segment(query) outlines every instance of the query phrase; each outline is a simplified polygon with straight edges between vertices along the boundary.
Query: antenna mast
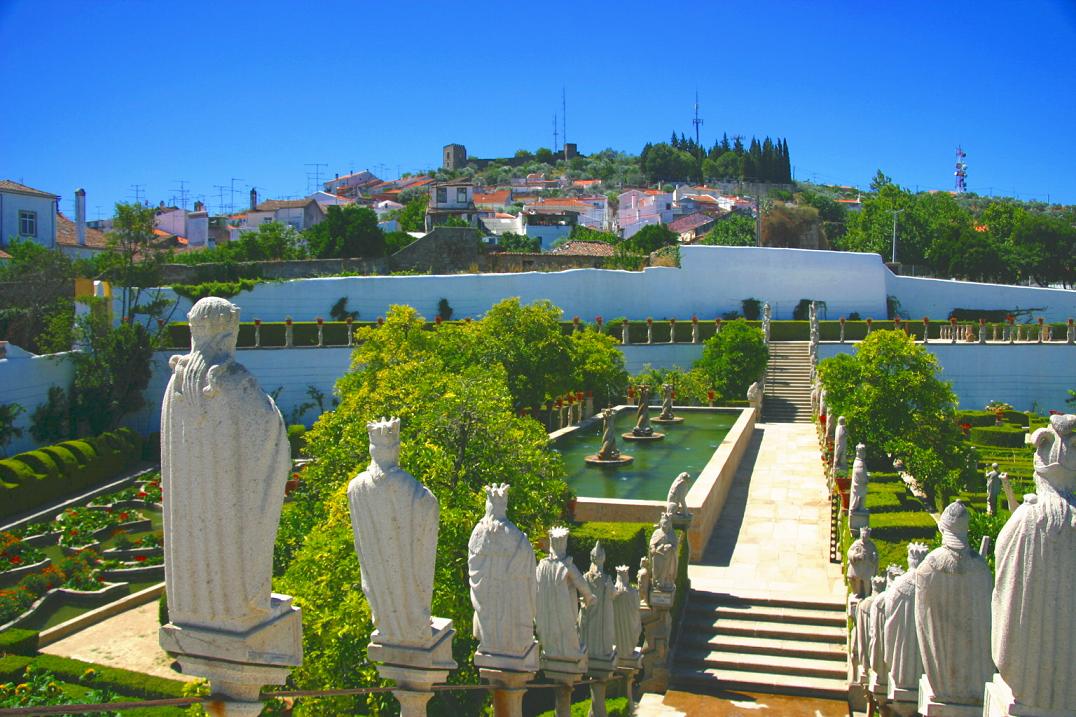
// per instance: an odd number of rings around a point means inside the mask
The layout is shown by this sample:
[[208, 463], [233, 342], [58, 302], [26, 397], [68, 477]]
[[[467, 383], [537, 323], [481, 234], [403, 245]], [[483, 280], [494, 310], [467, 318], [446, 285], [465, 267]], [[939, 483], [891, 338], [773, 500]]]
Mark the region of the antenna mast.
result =
[[562, 85], [562, 114], [561, 118], [562, 124], [562, 131], [561, 138], [565, 148], [565, 160], [567, 160], [567, 145], [566, 122], [566, 95], [564, 87]]
[[955, 176], [955, 189], [957, 193], [965, 193], [967, 190], [966, 185], [967, 163], [964, 161], [966, 154], [959, 145], [956, 151]]
[[558, 127], [557, 116], [554, 112], [553, 123], [553, 131], [554, 143], [553, 151], [555, 155], [559, 149], [558, 140]]
[[700, 126], [704, 123], [703, 119], [699, 117], [699, 104], [698, 93], [696, 89], [694, 108], [694, 116], [692, 123], [695, 129], [695, 136], [696, 144], [701, 152], [700, 137]]

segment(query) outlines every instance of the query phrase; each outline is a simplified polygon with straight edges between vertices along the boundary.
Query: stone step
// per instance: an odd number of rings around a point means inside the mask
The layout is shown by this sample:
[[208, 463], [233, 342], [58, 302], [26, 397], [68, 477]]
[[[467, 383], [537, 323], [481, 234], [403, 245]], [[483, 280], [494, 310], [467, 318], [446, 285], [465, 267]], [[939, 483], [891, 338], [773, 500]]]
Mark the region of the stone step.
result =
[[678, 648], [676, 658], [678, 664], [685, 667], [708, 668], [775, 675], [789, 675], [826, 678], [840, 680], [846, 677], [847, 668], [844, 662], [838, 662], [782, 655], [750, 654], [702, 649], [684, 649]]
[[693, 606], [704, 605], [738, 607], [742, 608], [751, 606], [777, 608], [787, 608], [807, 610], [817, 610], [844, 613], [846, 607], [843, 601], [814, 596], [781, 597], [770, 594], [753, 594], [747, 592], [730, 593], [693, 589], [689, 593], [688, 604]]
[[847, 682], [843, 679], [834, 679], [781, 674], [769, 674], [729, 669], [674, 668], [671, 673], [671, 686], [675, 689], [722, 695], [732, 691], [778, 694], [845, 701], [847, 697]]
[[706, 629], [717, 628], [719, 620], [746, 620], [837, 627], [846, 627], [847, 620], [843, 612], [805, 608], [796, 608], [780, 606], [750, 605], [741, 607], [697, 605], [693, 605], [689, 602], [684, 619], [684, 624]]
[[792, 657], [823, 661], [838, 662], [843, 668], [847, 658], [844, 645], [833, 643], [779, 639], [718, 633], [710, 636], [694, 632], [689, 635], [681, 635], [678, 650], [687, 650], [689, 655], [695, 650], [707, 650], [714, 652]]
[[[762, 621], [746, 619], [728, 619], [707, 628], [709, 636], [724, 635], [736, 638], [757, 638], [782, 641], [794, 641], [800, 644], [821, 643], [845, 647], [849, 635], [845, 626], [822, 626], [806, 624], [789, 623], [783, 624], [770, 621]], [[683, 640], [686, 633], [681, 633]], [[704, 628], [697, 628], [700, 632]]]

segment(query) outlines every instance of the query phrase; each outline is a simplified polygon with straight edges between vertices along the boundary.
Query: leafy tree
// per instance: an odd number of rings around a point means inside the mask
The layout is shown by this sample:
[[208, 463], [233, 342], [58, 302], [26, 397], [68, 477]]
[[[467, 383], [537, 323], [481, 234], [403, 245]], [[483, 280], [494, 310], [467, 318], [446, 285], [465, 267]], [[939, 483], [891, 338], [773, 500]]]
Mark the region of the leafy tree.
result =
[[325, 220], [306, 230], [306, 240], [312, 254], [317, 258], [378, 257], [385, 255], [385, 241], [384, 234], [378, 226], [377, 216], [371, 209], [354, 205], [342, 206], [334, 205], [327, 208]]
[[391, 255], [399, 251], [414, 242], [415, 238], [403, 231], [398, 231], [394, 232], [389, 232], [385, 234], [385, 250], [386, 255]]
[[137, 314], [144, 314], [151, 318], [161, 318], [170, 308], [174, 309], [174, 302], [162, 296], [159, 288], [162, 267], [170, 258], [172, 253], [169, 248], [158, 243], [154, 235], [155, 212], [153, 208], [136, 203], [116, 203], [112, 230], [108, 234], [108, 249], [102, 260], [110, 278], [120, 289], [121, 305], [121, 317], [133, 322]]
[[872, 192], [878, 192], [884, 187], [892, 184], [893, 183], [891, 178], [883, 173], [881, 169], [878, 169], [875, 174], [870, 183], [870, 188]]
[[707, 374], [711, 383], [722, 397], [739, 400], [744, 398], [750, 385], [761, 378], [768, 361], [769, 353], [761, 330], [750, 326], [743, 318], [724, 323], [720, 332], [706, 340], [702, 355], [695, 365]]
[[693, 368], [689, 370], [685, 370], [677, 366], [667, 369], [654, 368], [649, 364], [645, 364], [641, 372], [630, 379], [633, 385], [648, 384], [656, 390], [664, 384], [669, 383], [673, 385], [677, 403], [703, 405], [708, 401], [708, 393], [712, 385], [710, 376], [701, 368]]
[[678, 235], [661, 224], [646, 225], [623, 243], [634, 252], [648, 254], [664, 246], [676, 245], [679, 239]]
[[568, 240], [577, 241], [599, 242], [611, 244], [618, 244], [622, 241], [617, 235], [607, 232], [603, 232], [586, 226], [581, 224], [577, 224], [573, 227]]
[[[303, 485], [286, 508], [278, 543], [277, 572], [284, 571], [279, 583], [304, 610], [304, 664], [291, 674], [299, 688], [380, 684], [375, 671], [362, 660], [371, 629], [366, 601], [356, 587], [358, 576], [344, 486], [369, 461], [365, 423], [380, 416], [400, 416], [402, 445], [400, 464], [436, 494], [441, 508], [433, 611], [456, 622], [455, 658], [462, 668], [449, 679], [455, 682], [477, 682], [477, 674], [468, 662], [476, 643], [472, 635], [466, 559], [468, 535], [483, 512], [482, 485], [504, 481], [512, 485], [508, 516], [534, 539], [562, 518], [569, 496], [559, 455], [549, 449], [546, 433], [535, 420], [517, 417], [503, 368], [495, 363], [456, 369], [455, 349], [473, 339], [474, 322], [425, 330], [425, 320], [409, 307], [391, 308], [382, 327], [359, 329], [352, 370], [337, 383], [340, 407], [323, 415], [307, 435], [308, 453], [316, 459], [305, 471]], [[312, 701], [304, 706], [304, 713], [315, 715], [353, 714], [367, 708], [379, 713], [390, 704], [387, 696]], [[476, 713], [484, 694], [461, 698], [473, 701], [462, 705], [432, 705], [434, 713]]]
[[695, 160], [689, 153], [676, 148], [668, 144], [661, 143], [650, 147], [645, 156], [645, 162], [641, 162], [641, 169], [650, 181], [667, 181], [686, 180], [692, 178], [695, 173]]
[[571, 371], [571, 383], [576, 390], [591, 391], [593, 395], [595, 408], [618, 403], [621, 396], [625, 394], [628, 378], [623, 355], [617, 348], [619, 342], [611, 335], [598, 333], [596, 329], [589, 327], [584, 330], [573, 333], [569, 339], [569, 347]]
[[89, 433], [97, 434], [117, 427], [122, 417], [141, 408], [145, 402], [143, 394], [151, 375], [150, 361], [153, 353], [153, 340], [148, 330], [141, 324], [126, 321], [115, 327], [111, 326], [105, 312], [92, 312], [80, 320], [79, 331], [84, 350], [73, 353], [74, 373], [71, 401], [72, 417], [77, 426], [88, 426]]
[[901, 331], [874, 331], [857, 346], [854, 354], [841, 354], [819, 363], [819, 375], [827, 393], [827, 405], [833, 406], [833, 415], [845, 416], [851, 440], [866, 444], [872, 460], [878, 461], [890, 456], [904, 460], [909, 470], [928, 494], [952, 494], [967, 466], [966, 452], [962, 447], [956, 419], [956, 398], [949, 384], [937, 379], [938, 363], [932, 354]]
[[703, 172], [706, 177], [713, 179], [739, 179], [742, 175], [742, 168], [740, 158], [738, 155], [732, 152], [726, 152], [714, 159], [709, 158], [703, 161]]
[[6, 404], [0, 404], [0, 456], [6, 455], [6, 447], [16, 438], [20, 437], [23, 433], [22, 429], [14, 425], [19, 415], [25, 412], [24, 408], [21, 404], [15, 403], [8, 403]]
[[749, 217], [739, 213], [732, 213], [716, 222], [713, 228], [700, 242], [705, 245], [724, 246], [755, 246], [756, 242], [755, 233], [755, 221]]
[[473, 226], [461, 217], [453, 216], [448, 216], [439, 219], [434, 222], [434, 226], [454, 228], [465, 228]]
[[[0, 332], [12, 343], [35, 353], [43, 353], [55, 350], [47, 335], [53, 322], [70, 327], [74, 321], [74, 308], [70, 298], [75, 271], [71, 260], [57, 249], [48, 249], [31, 240], [13, 240], [6, 249], [12, 258], [0, 266], [0, 296], [3, 300], [0, 306]], [[69, 350], [71, 343], [69, 339], [59, 350]]]
[[811, 206], [799, 206], [781, 203], [774, 203], [764, 212], [761, 230], [762, 245], [769, 247], [799, 247], [803, 245], [803, 237], [813, 229], [819, 230], [819, 211]]
[[541, 251], [541, 241], [539, 237], [531, 237], [524, 235], [518, 235], [510, 232], [502, 235], [498, 238], [498, 244], [505, 252], [515, 252], [536, 253]]
[[70, 405], [66, 392], [61, 386], [51, 386], [48, 391], [47, 400], [43, 403], [38, 405], [32, 414], [30, 431], [35, 440], [42, 444], [52, 444], [66, 439], [71, 436], [70, 429], [71, 418]]

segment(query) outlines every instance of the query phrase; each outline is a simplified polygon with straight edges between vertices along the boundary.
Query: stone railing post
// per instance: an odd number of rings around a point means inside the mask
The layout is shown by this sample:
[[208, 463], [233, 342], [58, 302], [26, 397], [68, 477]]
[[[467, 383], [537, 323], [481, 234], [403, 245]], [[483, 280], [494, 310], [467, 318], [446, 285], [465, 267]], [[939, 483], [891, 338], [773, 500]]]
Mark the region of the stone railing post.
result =
[[720, 334], [721, 330], [722, 323], [722, 319], [720, 318], [716, 318], [715, 321], [715, 335]]
[[839, 329], [840, 331], [839, 340], [840, 344], [845, 342], [845, 338], [846, 318], [842, 316], [839, 320]]
[[254, 319], [254, 348], [261, 348], [261, 335], [260, 337], [261, 319]]
[[869, 317], [865, 320], [866, 328], [866, 335], [870, 335], [872, 328], [873, 319]]
[[351, 348], [354, 344], [354, 337], [353, 320], [350, 316], [345, 319], [347, 334], [347, 346]]
[[923, 317], [923, 343], [928, 345], [929, 341], [930, 325], [928, 317]]
[[625, 319], [621, 326], [621, 341], [622, 345], [630, 345], [630, 323], [628, 319]]
[[1069, 318], [1067, 322], [1067, 326], [1066, 339], [1068, 344], [1074, 344], [1076, 341], [1076, 324], [1074, 324], [1074, 319]]
[[950, 339], [953, 344], [957, 343], [958, 339], [959, 332], [957, 326], [957, 319], [953, 316], [950, 320], [950, 326], [951, 332]]
[[583, 419], [589, 418], [594, 415], [593, 400], [593, 392], [589, 390], [585, 392], [584, 406], [583, 413], [584, 411]]
[[572, 320], [572, 333], [574, 334], [580, 331], [581, 322], [580, 317], [574, 316]]
[[603, 332], [603, 316], [599, 315], [595, 317], [595, 321], [596, 329], [597, 333], [602, 334]]
[[699, 330], [698, 323], [699, 323], [697, 315], [693, 315], [691, 321], [692, 321], [691, 332], [691, 343], [695, 344], [699, 343]]
[[770, 336], [771, 308], [768, 303], [764, 303], [763, 308], [762, 330], [764, 334], [764, 340], [767, 345], [770, 341]]
[[316, 318], [317, 326], [317, 347], [324, 347], [324, 320], [321, 316]]
[[668, 322], [669, 326], [669, 343], [675, 343], [676, 318], [670, 318]]
[[293, 333], [293, 321], [289, 316], [285, 320], [285, 348], [291, 348], [294, 346]]
[[647, 337], [646, 344], [653, 344], [653, 319], [648, 317], [646, 320], [647, 328]]
[[1044, 328], [1044, 317], [1039, 317], [1037, 321], [1038, 324], [1037, 341], [1039, 344], [1043, 343], [1045, 331]]
[[995, 323], [992, 327], [992, 336], [991, 340], [994, 342], [998, 342], [998, 327]]
[[986, 344], [986, 336], [985, 319], [981, 318], [979, 319], [978, 342], [980, 344]]

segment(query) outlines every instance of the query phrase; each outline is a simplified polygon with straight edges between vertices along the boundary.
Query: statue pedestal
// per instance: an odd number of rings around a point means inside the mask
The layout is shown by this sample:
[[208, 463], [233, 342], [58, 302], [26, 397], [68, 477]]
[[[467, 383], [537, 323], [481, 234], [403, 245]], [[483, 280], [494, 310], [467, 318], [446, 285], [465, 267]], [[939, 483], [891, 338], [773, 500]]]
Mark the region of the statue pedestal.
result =
[[1071, 710], [1054, 710], [1037, 708], [1016, 702], [1011, 690], [1000, 674], [995, 673], [992, 681], [985, 684], [984, 703], [981, 713], [982, 717], [1071, 717], [1075, 712]]
[[588, 664], [588, 676], [595, 680], [590, 686], [591, 698], [591, 704], [590, 717], [607, 717], [606, 703], [606, 696], [607, 682], [616, 669], [616, 653], [614, 649], [613, 654], [600, 656], [590, 656]]
[[543, 654], [540, 659], [541, 670], [546, 678], [560, 685], [555, 690], [555, 717], [571, 717], [571, 699], [574, 684], [580, 681], [587, 671], [588, 663], [588, 658], [585, 653], [578, 656], [551, 656]]
[[854, 535], [858, 535], [860, 529], [862, 528], [869, 527], [869, 520], [870, 516], [869, 511], [865, 510], [860, 511], [849, 511], [849, 530]]
[[641, 648], [636, 647], [629, 655], [625, 656], [618, 654], [616, 666], [616, 671], [623, 675], [625, 687], [625, 694], [627, 698], [627, 713], [630, 717], [636, 714], [636, 707], [634, 695], [634, 681], [635, 675], [642, 666], [642, 661], [643, 657]]
[[267, 621], [244, 632], [229, 632], [210, 628], [169, 623], [159, 628], [159, 643], [164, 650], [177, 656], [183, 674], [197, 676], [209, 680], [213, 695], [222, 698], [220, 714], [232, 717], [254, 717], [261, 713], [263, 706], [260, 696], [261, 686], [284, 683], [291, 668], [302, 663], [302, 634], [300, 609], [291, 605], [291, 596], [274, 594], [271, 598], [271, 617]]
[[621, 454], [615, 458], [603, 458], [597, 454], [584, 456], [584, 460], [587, 465], [598, 466], [617, 466], [629, 464], [634, 460], [633, 456]]
[[872, 669], [869, 671], [868, 688], [869, 692], [873, 695], [879, 704], [887, 704], [887, 676], [878, 673]]
[[686, 531], [690, 526], [692, 519], [692, 515], [689, 513], [674, 513], [670, 515], [671, 523], [673, 528]]
[[917, 714], [918, 706], [918, 689], [910, 690], [897, 687], [890, 682], [887, 691], [887, 704], [888, 708], [892, 713], [901, 717], [912, 717]]
[[[535, 677], [536, 671], [524, 672], [482, 668], [479, 672], [481, 678], [489, 682], [492, 688], [494, 712], [495, 717], [523, 717], [523, 700], [526, 690], [526, 685]], [[537, 653], [534, 660], [537, 662]]]
[[512, 655], [496, 653], [487, 653], [480, 650], [476, 651], [473, 660], [476, 667], [488, 670], [528, 673], [536, 672], [539, 667], [539, 647], [537, 641], [533, 641], [527, 650], [522, 655]]
[[644, 643], [642, 649], [642, 677], [640, 681], [640, 687], [643, 691], [664, 693], [667, 689], [670, 675], [669, 662], [669, 641], [671, 634], [671, 610], [673, 593], [662, 592], [655, 588], [651, 591], [650, 604], [641, 608], [641, 617], [644, 634]]
[[632, 432], [626, 432], [621, 435], [624, 440], [644, 442], [661, 440], [665, 437], [664, 433], [655, 432], [648, 434], [640, 434], [638, 435]]
[[455, 633], [450, 619], [432, 616], [429, 641], [421, 645], [391, 643], [383, 638], [378, 629], [374, 631], [367, 649], [369, 661], [381, 663], [377, 665], [378, 674], [383, 679], [393, 680], [397, 686], [392, 692], [401, 705], [401, 717], [418, 717], [426, 715], [426, 704], [432, 696], [433, 685], [446, 681], [450, 671], [458, 666], [452, 658], [452, 639]]
[[918, 702], [917, 707], [919, 714], [925, 717], [983, 717], [983, 707], [979, 705], [968, 705], [934, 702], [934, 693], [925, 674], [920, 679], [918, 694]]
[[666, 424], [674, 424], [681, 423], [685, 420], [684, 417], [675, 416], [665, 417], [660, 416], [651, 419], [651, 423]]

